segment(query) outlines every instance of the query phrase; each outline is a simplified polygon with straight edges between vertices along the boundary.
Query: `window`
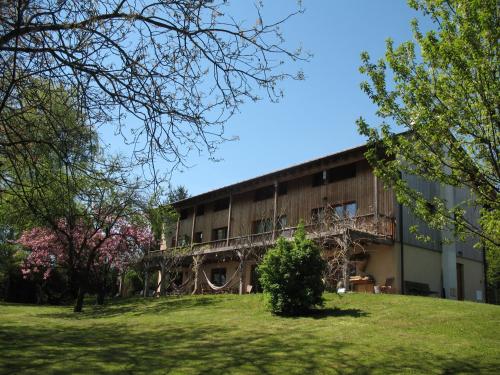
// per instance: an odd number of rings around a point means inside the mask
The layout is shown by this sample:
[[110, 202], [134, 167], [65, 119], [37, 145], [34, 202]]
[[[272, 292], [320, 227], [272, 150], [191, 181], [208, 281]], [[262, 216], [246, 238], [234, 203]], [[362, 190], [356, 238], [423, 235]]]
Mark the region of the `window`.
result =
[[287, 217], [286, 215], [282, 215], [278, 217], [276, 225], [276, 229], [279, 230], [285, 229], [287, 226]]
[[217, 286], [221, 286], [225, 284], [226, 280], [226, 268], [213, 268], [211, 272], [211, 282]]
[[357, 210], [357, 206], [356, 202], [352, 202], [345, 205], [345, 212], [347, 217], [352, 217], [356, 216]]
[[194, 237], [194, 242], [197, 243], [202, 243], [203, 241], [203, 232], [199, 231], [201, 232], [195, 232]]
[[269, 219], [264, 219], [258, 220], [253, 222], [253, 233], [256, 234], [271, 232], [273, 229], [272, 223], [272, 219], [268, 218]]
[[186, 235], [184, 235], [180, 238], [179, 245], [180, 246], [185, 246], [190, 245], [191, 241], [190, 236]]
[[271, 185], [259, 189], [255, 191], [254, 200], [255, 201], [259, 201], [268, 199], [273, 197], [274, 195], [274, 187], [275, 186]]
[[278, 186], [278, 194], [279, 196], [286, 195], [287, 193], [287, 184], [285, 181], [284, 183], [280, 183]]
[[222, 227], [220, 228], [214, 229], [212, 235], [212, 240], [216, 241], [219, 240], [223, 240], [227, 238], [227, 227]]
[[329, 183], [339, 181], [344, 179], [356, 177], [356, 163], [346, 165], [342, 166], [333, 168], [328, 171], [328, 181]]
[[323, 171], [317, 173], [312, 176], [312, 186], [314, 187], [319, 186], [324, 184], [325, 178], [325, 172]]
[[311, 214], [312, 221], [315, 225], [316, 224], [323, 222], [324, 218], [325, 211], [324, 207], [320, 207], [318, 208], [312, 209]]
[[196, 208], [196, 215], [199, 216], [205, 215], [204, 214], [205, 210], [205, 206], [203, 205], [198, 205]]
[[226, 209], [228, 209], [229, 205], [229, 197], [227, 198], [220, 199], [214, 202], [214, 211], [220, 211]]
[[336, 216], [341, 217], [339, 218], [348, 217], [352, 217], [356, 216], [357, 210], [357, 206], [356, 202], [348, 202], [350, 203], [345, 203], [340, 205], [336, 205], [334, 208]]
[[182, 220], [187, 219], [187, 218], [189, 215], [189, 210], [187, 209], [182, 209], [180, 212], [180, 220]]

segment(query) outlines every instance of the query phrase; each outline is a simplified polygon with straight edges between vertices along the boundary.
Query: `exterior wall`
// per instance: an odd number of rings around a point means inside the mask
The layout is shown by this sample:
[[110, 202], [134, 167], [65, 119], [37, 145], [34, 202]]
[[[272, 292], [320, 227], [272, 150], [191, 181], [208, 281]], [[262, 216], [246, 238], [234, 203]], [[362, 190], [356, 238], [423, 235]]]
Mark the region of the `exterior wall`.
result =
[[[430, 290], [438, 293], [437, 296], [441, 294], [442, 287], [441, 274], [441, 253], [439, 252], [413, 246], [405, 244], [404, 249], [404, 277], [405, 281], [410, 281], [429, 284]], [[398, 242], [396, 247], [399, 251], [400, 247]]]
[[[482, 263], [472, 260], [461, 257], [457, 257], [457, 262], [463, 264], [464, 270], [464, 299], [466, 300], [482, 302], [484, 301], [485, 297], [484, 271]], [[477, 290], [482, 298], [478, 300]]]
[[365, 270], [366, 273], [374, 277], [375, 281], [375, 285], [385, 285], [386, 280], [389, 278], [394, 278], [393, 288], [397, 288], [395, 284], [397, 279], [395, 264], [395, 260], [394, 247], [392, 246], [375, 245], [366, 248], [365, 250], [369, 255], [370, 257]]
[[[430, 290], [438, 293], [437, 297], [441, 295], [442, 285], [441, 275], [442, 273], [442, 259], [441, 252], [404, 244], [404, 277], [405, 281], [411, 281], [429, 284]], [[477, 291], [481, 291], [482, 299], [479, 301], [484, 301], [484, 270], [481, 262], [462, 257], [457, 257], [457, 263], [463, 264], [464, 270], [464, 278], [463, 282], [464, 296], [464, 300], [477, 301]], [[400, 243], [395, 243], [394, 248], [394, 258], [397, 268], [397, 263], [400, 262]], [[400, 270], [398, 270], [398, 290], [400, 290]]]

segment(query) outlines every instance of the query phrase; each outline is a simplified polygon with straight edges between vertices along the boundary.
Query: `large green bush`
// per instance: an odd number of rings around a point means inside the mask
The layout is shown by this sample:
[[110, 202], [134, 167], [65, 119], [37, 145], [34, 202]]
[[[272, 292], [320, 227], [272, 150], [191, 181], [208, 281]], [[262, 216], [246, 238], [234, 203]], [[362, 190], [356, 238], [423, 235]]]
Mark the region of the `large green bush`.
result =
[[278, 314], [293, 315], [303, 313], [315, 306], [323, 306], [323, 300], [322, 295], [325, 287], [322, 279], [325, 263], [321, 256], [319, 247], [312, 241], [307, 239], [303, 224], [300, 224], [291, 242], [283, 238], [279, 238], [275, 247], [268, 250], [258, 270], [263, 291], [272, 312]]

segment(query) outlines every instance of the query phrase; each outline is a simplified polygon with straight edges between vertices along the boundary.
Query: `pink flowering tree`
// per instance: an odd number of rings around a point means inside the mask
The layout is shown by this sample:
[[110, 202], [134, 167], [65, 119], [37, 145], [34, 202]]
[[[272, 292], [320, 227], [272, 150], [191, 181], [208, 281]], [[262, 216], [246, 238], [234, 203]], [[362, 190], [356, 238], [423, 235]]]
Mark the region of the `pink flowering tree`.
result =
[[91, 280], [97, 280], [99, 284], [111, 269], [122, 271], [131, 264], [137, 261], [152, 244], [152, 235], [149, 226], [142, 224], [133, 224], [121, 217], [102, 220], [98, 223], [85, 221], [80, 219], [71, 225], [68, 220], [60, 219], [55, 228], [41, 227], [36, 227], [24, 232], [17, 241], [31, 251], [24, 264], [23, 272], [27, 277], [31, 275], [41, 275], [44, 279], [48, 278], [56, 266], [67, 270], [71, 286], [78, 290], [75, 306], [75, 311], [81, 311], [83, 306], [83, 298], [89, 290]]

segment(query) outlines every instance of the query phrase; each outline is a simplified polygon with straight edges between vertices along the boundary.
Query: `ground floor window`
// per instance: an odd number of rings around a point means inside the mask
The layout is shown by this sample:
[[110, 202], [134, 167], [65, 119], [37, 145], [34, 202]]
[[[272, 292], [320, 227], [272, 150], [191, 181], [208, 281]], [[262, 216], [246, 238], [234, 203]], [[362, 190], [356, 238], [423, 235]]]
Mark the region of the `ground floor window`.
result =
[[213, 268], [211, 272], [211, 281], [214, 285], [219, 286], [221, 286], [225, 284], [226, 280], [226, 268]]

